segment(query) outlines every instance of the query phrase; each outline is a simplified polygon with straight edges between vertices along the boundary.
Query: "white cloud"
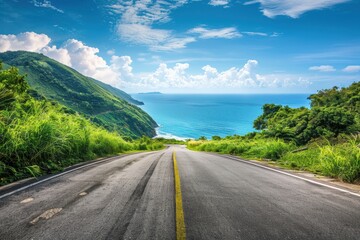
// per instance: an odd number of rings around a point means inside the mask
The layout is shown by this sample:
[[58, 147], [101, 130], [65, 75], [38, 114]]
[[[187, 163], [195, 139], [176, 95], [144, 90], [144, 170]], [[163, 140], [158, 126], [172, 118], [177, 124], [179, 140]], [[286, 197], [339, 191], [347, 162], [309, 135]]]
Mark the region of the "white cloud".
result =
[[60, 9], [55, 7], [56, 6], [53, 6], [51, 2], [47, 0], [33, 0], [32, 2], [36, 8], [37, 7], [48, 8], [56, 11], [62, 13], [64, 13], [64, 11]]
[[113, 49], [111, 49], [107, 51], [107, 54], [110, 55], [114, 55], [115, 54], [115, 50]]
[[118, 75], [111, 67], [107, 65], [106, 61], [101, 57], [97, 55], [99, 53], [99, 49], [87, 46], [83, 42], [73, 39], [69, 39], [71, 40], [66, 41], [62, 48], [67, 50], [71, 59], [71, 66], [83, 74], [108, 83], [115, 85], [118, 79]]
[[21, 50], [37, 52], [41, 49], [45, 47], [49, 44], [51, 40], [47, 35], [43, 34], [39, 34], [32, 32], [24, 32], [26, 33], [21, 33], [17, 35], [11, 35], [13, 34], [5, 35], [0, 35], [0, 52]]
[[160, 44], [152, 46], [149, 48], [155, 51], [170, 51], [172, 50], [185, 48], [188, 43], [195, 42], [196, 40], [195, 38], [191, 37], [186, 37], [180, 38], [172, 37], [174, 38], [170, 38], [166, 41]]
[[164, 42], [171, 37], [171, 32], [167, 30], [156, 29], [152, 29], [150, 26], [138, 24], [122, 24], [118, 25], [118, 33], [121, 38], [126, 41], [139, 44], [144, 44], [152, 46], [156, 45], [160, 43]]
[[244, 34], [252, 36], [264, 36], [264, 37], [269, 35], [267, 33], [259, 32], [242, 32], [242, 34]]
[[175, 37], [170, 30], [157, 29], [153, 29], [151, 26], [138, 24], [118, 24], [118, 33], [121, 38], [129, 43], [142, 44], [149, 46], [150, 49], [156, 51], [169, 51], [177, 49], [185, 48], [187, 44], [196, 41], [194, 37]]
[[337, 70], [332, 66], [330, 65], [322, 65], [320, 66], [313, 66], [308, 69], [312, 71], [327, 72], [333, 72]]
[[228, 89], [237, 91], [243, 89], [276, 88], [299, 87], [306, 87], [311, 84], [308, 80], [298, 77], [290, 75], [277, 75], [273, 74], [267, 75], [260, 75], [255, 72], [255, 68], [259, 63], [255, 60], [248, 60], [246, 64], [240, 68], [233, 67], [224, 71], [219, 71], [215, 68], [209, 65], [202, 67], [202, 73], [193, 75], [186, 72], [191, 66], [187, 63], [176, 63], [174, 67], [170, 67], [166, 64], [162, 63], [154, 73], [148, 73], [140, 75], [139, 81], [127, 82], [126, 84], [127, 88], [134, 89], [138, 89], [138, 88], [151, 90], [152, 89], [177, 89], [190, 90], [197, 89], [199, 90], [212, 89], [212, 91], [216, 91], [220, 89]]
[[45, 46], [45, 47], [39, 50], [34, 52], [39, 52], [64, 64], [71, 67], [72, 66], [71, 61], [71, 57], [69, 54], [68, 50], [63, 48], [58, 49], [56, 46]]
[[228, 39], [237, 38], [242, 36], [237, 30], [237, 29], [233, 27], [217, 29], [207, 29], [204, 27], [197, 27], [188, 31], [188, 33], [192, 33], [199, 34], [199, 37], [204, 39], [215, 38], [224, 38]]
[[169, 51], [184, 48], [187, 44], [195, 41], [195, 38], [190, 37], [178, 36], [169, 30], [156, 28], [152, 27], [152, 24], [157, 23], [162, 23], [170, 21], [170, 15], [171, 11], [187, 3], [187, 0], [171, 1], [165, 0], [149, 1], [151, 0], [128, 1], [119, 0], [118, 3], [110, 6], [112, 12], [121, 16], [117, 26], [117, 32], [120, 38], [125, 41], [131, 43], [148, 46], [150, 50], [159, 51]]
[[279, 15], [285, 15], [294, 18], [298, 18], [302, 14], [309, 11], [327, 8], [337, 4], [344, 3], [351, 0], [253, 0], [245, 3], [247, 5], [257, 3], [261, 3], [261, 10], [266, 17], [272, 18]]
[[155, 22], [167, 22], [171, 20], [169, 16], [172, 10], [182, 6], [188, 3], [188, 0], [180, 0], [176, 1], [166, 0], [154, 0], [156, 1], [145, 0], [129, 1], [119, 0], [116, 4], [109, 6], [111, 12], [118, 14], [121, 14], [121, 19], [120, 19], [122, 23], [133, 23], [138, 24], [149, 25]]
[[277, 37], [281, 35], [281, 33], [274, 32], [269, 36], [272, 37]]
[[342, 71], [349, 73], [360, 72], [360, 65], [352, 65], [345, 67]]
[[129, 81], [130, 79], [131, 81], [134, 76], [132, 70], [133, 70], [131, 66], [132, 62], [133, 62], [130, 56], [112, 56], [111, 60], [111, 64], [110, 66], [113, 71], [119, 74], [121, 79]]
[[216, 6], [225, 6], [229, 4], [230, 2], [230, 0], [211, 0], [209, 3], [209, 5]]

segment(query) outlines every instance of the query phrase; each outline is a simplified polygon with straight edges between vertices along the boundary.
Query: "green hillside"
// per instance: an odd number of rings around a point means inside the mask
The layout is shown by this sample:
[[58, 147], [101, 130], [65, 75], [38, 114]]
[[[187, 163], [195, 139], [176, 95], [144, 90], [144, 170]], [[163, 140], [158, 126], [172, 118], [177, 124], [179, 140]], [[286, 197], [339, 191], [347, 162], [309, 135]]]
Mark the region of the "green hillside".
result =
[[56, 101], [66, 106], [71, 109], [87, 116], [94, 122], [112, 131], [116, 131], [123, 135], [134, 138], [146, 135], [151, 137], [155, 135], [155, 131], [156, 123], [150, 116], [138, 107], [126, 101], [130, 101], [131, 97], [125, 93], [93, 79], [84, 76], [75, 70], [60, 63], [41, 54], [21, 51], [11, 52], [0, 53], [0, 59], [4, 64], [4, 66], [14, 66], [20, 69], [20, 73], [27, 75], [26, 79], [31, 88], [48, 99]]

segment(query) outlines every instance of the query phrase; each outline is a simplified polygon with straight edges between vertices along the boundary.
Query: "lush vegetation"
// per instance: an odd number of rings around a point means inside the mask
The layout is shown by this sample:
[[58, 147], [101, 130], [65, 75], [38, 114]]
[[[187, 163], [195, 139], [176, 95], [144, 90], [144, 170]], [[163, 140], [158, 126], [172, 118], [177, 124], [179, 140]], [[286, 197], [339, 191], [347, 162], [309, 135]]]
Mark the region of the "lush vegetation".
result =
[[133, 99], [129, 95], [122, 91], [88, 77], [82, 75], [76, 71], [60, 63], [41, 54], [19, 51], [16, 52], [10, 52], [0, 53], [0, 59], [4, 64], [4, 68], [8, 68], [12, 66], [18, 67], [21, 74], [26, 74], [26, 80], [32, 89], [48, 99], [58, 102], [68, 108], [85, 116], [98, 125], [105, 127], [108, 131], [116, 131], [120, 134], [134, 139], [144, 135], [152, 137], [156, 134], [154, 128], [157, 126], [154, 120], [146, 113], [134, 104], [143, 104]]
[[332, 144], [328, 142], [322, 146], [316, 145], [305, 151], [295, 152], [296, 153], [289, 152], [282, 156], [279, 162], [282, 165], [290, 168], [309, 171], [340, 179], [347, 182], [354, 182], [360, 180], [360, 150], [359, 146], [360, 142], [360, 137], [355, 135], [348, 138], [344, 143]]
[[0, 185], [23, 178], [31, 176], [38, 176], [43, 174], [55, 172], [75, 163], [103, 156], [116, 154], [127, 151], [136, 150], [154, 150], [163, 148], [162, 142], [154, 141], [147, 137], [143, 137], [135, 141], [127, 142], [116, 132], [111, 132], [92, 123], [83, 116], [63, 106], [52, 101], [48, 101], [37, 92], [29, 88], [24, 76], [20, 75], [15, 67], [3, 70], [0, 63]]
[[311, 108], [298, 108], [296, 109], [285, 106], [270, 104], [263, 105], [263, 114], [254, 121], [254, 128], [258, 130], [265, 130], [261, 133], [269, 137], [274, 137], [296, 142], [299, 145], [308, 143], [310, 140], [321, 137], [332, 138], [339, 136], [340, 133], [348, 134], [360, 132], [360, 82], [353, 84], [347, 88], [339, 89], [335, 87], [332, 89], [319, 91], [318, 93], [310, 96], [311, 104]]
[[276, 160], [280, 159], [284, 154], [290, 151], [295, 149], [295, 145], [287, 143], [280, 139], [265, 139], [263, 138], [251, 139], [244, 137], [234, 136], [219, 140], [205, 141], [207, 140], [188, 141], [187, 146], [191, 149], [195, 149], [200, 151], [215, 152], [238, 155], [248, 158], [271, 159]]
[[207, 141], [205, 137], [201, 137], [196, 141], [189, 141], [187, 146], [191, 149], [239, 155], [248, 158], [271, 159], [286, 167], [310, 171], [337, 178], [349, 182], [360, 181], [360, 82], [353, 84], [347, 88], [340, 89], [335, 87], [328, 90], [323, 90], [310, 96], [311, 108], [291, 108], [287, 106], [268, 104], [263, 105], [263, 114], [254, 121], [254, 128], [260, 131], [243, 136], [230, 136], [223, 139], [214, 135], [211, 141]]

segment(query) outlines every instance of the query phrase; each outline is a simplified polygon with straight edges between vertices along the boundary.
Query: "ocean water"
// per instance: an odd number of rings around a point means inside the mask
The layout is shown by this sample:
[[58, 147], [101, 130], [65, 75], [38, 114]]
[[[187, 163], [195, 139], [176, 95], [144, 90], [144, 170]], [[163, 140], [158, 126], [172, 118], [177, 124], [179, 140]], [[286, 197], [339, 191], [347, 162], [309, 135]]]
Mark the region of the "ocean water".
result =
[[263, 104], [270, 103], [286, 105], [293, 107], [299, 107], [303, 106], [308, 107], [310, 103], [307, 94], [295, 94], [289, 95], [285, 94], [277, 95], [235, 95], [191, 94], [133, 94], [132, 97], [138, 100], [143, 101], [145, 105], [140, 107], [152, 116], [159, 126], [157, 130], [158, 136], [170, 138], [196, 138], [203, 136], [210, 138], [215, 135], [223, 137], [229, 135], [237, 134], [242, 135], [254, 131], [253, 126], [253, 122], [258, 116], [262, 114], [262, 108]]

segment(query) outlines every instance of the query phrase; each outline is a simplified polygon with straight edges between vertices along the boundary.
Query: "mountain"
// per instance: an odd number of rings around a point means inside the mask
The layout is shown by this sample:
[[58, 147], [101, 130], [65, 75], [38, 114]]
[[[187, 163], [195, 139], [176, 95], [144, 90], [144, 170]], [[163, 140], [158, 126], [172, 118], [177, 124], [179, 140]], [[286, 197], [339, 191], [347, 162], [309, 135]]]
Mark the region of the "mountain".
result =
[[152, 137], [156, 135], [155, 128], [157, 126], [156, 122], [146, 113], [134, 104], [141, 104], [141, 102], [137, 102], [124, 92], [91, 78], [84, 76], [75, 70], [41, 54], [22, 51], [10, 52], [0, 53], [0, 61], [4, 62], [4, 67], [13, 66], [19, 68], [21, 73], [27, 75], [26, 79], [32, 89], [48, 99], [56, 101], [71, 109], [87, 116], [94, 122], [112, 131], [116, 131], [125, 136], [135, 138], [144, 135]]

